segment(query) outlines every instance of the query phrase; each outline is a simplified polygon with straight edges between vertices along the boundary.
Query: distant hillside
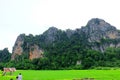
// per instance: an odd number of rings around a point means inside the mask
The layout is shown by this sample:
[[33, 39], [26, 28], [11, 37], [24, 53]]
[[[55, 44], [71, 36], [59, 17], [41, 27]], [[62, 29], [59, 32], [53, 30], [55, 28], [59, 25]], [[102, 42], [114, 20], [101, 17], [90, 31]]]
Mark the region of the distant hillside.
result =
[[[27, 35], [23, 34], [20, 34], [17, 38], [15, 44], [13, 48], [13, 51], [11, 56], [11, 60], [12, 64], [10, 63], [6, 65], [14, 65], [13, 63], [18, 63], [20, 64], [15, 66], [19, 67], [21, 69], [46, 69], [66, 69], [70, 68], [85, 69], [95, 66], [116, 66], [120, 65], [119, 58], [120, 60], [120, 53], [120, 31], [118, 30], [113, 26], [101, 19], [97, 18], [92, 18], [94, 19], [89, 20], [86, 26], [82, 26], [81, 28], [74, 30], [72, 30], [68, 29], [64, 31], [56, 28], [57, 27], [51, 27], [46, 31], [42, 34], [33, 36], [32, 34]], [[26, 67], [22, 65], [24, 64], [27, 66]]]

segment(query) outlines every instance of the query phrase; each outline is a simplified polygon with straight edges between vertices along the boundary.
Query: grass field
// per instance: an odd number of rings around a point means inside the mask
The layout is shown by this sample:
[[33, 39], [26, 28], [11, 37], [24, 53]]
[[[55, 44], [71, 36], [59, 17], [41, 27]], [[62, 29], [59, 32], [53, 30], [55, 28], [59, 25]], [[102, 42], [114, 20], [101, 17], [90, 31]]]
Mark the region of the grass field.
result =
[[0, 73], [0, 80], [10, 80], [10, 78], [13, 78], [13, 80], [17, 80], [14, 78], [20, 73], [22, 73], [23, 77], [23, 80], [69, 80], [78, 79], [80, 80], [82, 78], [94, 78], [94, 80], [120, 80], [120, 70], [18, 70], [11, 76], [7, 75], [5, 76], [1, 76], [1, 70]]

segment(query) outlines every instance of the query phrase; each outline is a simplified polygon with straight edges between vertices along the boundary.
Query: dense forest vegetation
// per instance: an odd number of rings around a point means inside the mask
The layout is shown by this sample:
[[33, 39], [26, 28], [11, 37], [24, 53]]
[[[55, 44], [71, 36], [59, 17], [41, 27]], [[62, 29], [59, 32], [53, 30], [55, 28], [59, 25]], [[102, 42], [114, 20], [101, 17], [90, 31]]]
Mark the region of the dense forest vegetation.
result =
[[[27, 50], [28, 50], [26, 46], [27, 45], [23, 45], [23, 48], [27, 51], [25, 51], [24, 55], [18, 56], [15, 60], [11, 61], [11, 52], [10, 54], [7, 48], [0, 50], [0, 68], [2, 69], [4, 67], [16, 67], [18, 69], [35, 69], [39, 70], [50, 69], [56, 70], [57, 69], [88, 69], [100, 67], [120, 67], [120, 48], [108, 48], [104, 51], [106, 52], [102, 52], [90, 49], [88, 46], [90, 45], [84, 40], [85, 36], [79, 36], [78, 34], [74, 34], [74, 36], [70, 37], [73, 39], [68, 39], [65, 34], [63, 31], [63, 33], [61, 32], [62, 37], [59, 37], [56, 42], [55, 40], [54, 43], [50, 43], [49, 45], [43, 45], [42, 39], [41, 41], [42, 43], [37, 43], [40, 41], [38, 41], [40, 36], [36, 36], [30, 35], [25, 37], [25, 42], [23, 43], [29, 42], [29, 45], [36, 44], [41, 45], [42, 49], [43, 47], [45, 51], [44, 53], [44, 57], [42, 58], [35, 59], [31, 60], [28, 59], [27, 54], [28, 56]], [[43, 37], [43, 41], [44, 41], [44, 36], [41, 37]], [[37, 40], [32, 40], [32, 39], [36, 39]]]

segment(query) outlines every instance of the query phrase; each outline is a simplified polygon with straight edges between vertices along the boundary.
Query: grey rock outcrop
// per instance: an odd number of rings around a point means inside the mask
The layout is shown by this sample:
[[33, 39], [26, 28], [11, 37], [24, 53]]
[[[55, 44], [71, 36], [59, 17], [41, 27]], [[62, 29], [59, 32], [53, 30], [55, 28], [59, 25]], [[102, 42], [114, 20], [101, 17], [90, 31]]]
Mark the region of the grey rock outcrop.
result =
[[55, 41], [57, 32], [58, 32], [58, 29], [54, 27], [50, 27], [48, 30], [43, 33], [44, 39], [46, 43], [51, 43]]
[[89, 43], [92, 43], [97, 42], [102, 44], [96, 45], [97, 44], [92, 44], [91, 48], [95, 50], [100, 50], [98, 51], [104, 52], [106, 48], [111, 47], [120, 47], [119, 42], [120, 44], [120, 41], [116, 42], [118, 43], [116, 44], [112, 42], [106, 43], [108, 42], [104, 43], [101, 43], [101, 41], [102, 39], [107, 40], [119, 40], [120, 38], [120, 34], [118, 30], [113, 26], [101, 19], [95, 18], [94, 18], [90, 20], [85, 27], [81, 28], [81, 32], [82, 30], [86, 35]]
[[76, 32], [75, 31], [70, 29], [67, 29], [66, 32], [68, 38], [72, 37], [70, 36], [72, 35]]
[[95, 18], [94, 18], [90, 20], [86, 26], [86, 27], [81, 28], [82, 31], [85, 32], [86, 36], [87, 35], [89, 43], [90, 42], [94, 42], [98, 41], [99, 42], [102, 38], [105, 39], [115, 39], [120, 38], [119, 34], [116, 28], [108, 23], [101, 19]]

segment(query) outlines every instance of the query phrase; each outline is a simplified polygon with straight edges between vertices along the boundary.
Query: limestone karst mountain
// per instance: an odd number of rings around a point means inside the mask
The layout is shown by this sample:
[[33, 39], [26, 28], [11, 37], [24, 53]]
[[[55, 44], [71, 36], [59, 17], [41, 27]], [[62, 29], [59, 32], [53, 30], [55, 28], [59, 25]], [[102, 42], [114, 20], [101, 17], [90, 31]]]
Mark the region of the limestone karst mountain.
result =
[[[47, 51], [47, 47], [53, 47], [59, 43], [68, 43], [74, 41], [74, 43], [79, 43], [79, 42], [85, 46], [86, 47], [90, 49], [97, 50], [103, 52], [104, 52], [106, 48], [111, 47], [120, 47], [120, 31], [118, 30], [113, 26], [107, 22], [101, 19], [97, 18], [92, 18], [94, 19], [89, 20], [87, 24], [87, 25], [75, 30], [71, 30], [69, 29], [65, 31], [58, 29], [55, 27], [51, 27], [46, 31], [42, 34], [34, 36], [31, 33], [30, 35], [20, 34], [17, 39], [13, 48], [12, 56], [11, 59], [13, 60], [15, 59], [17, 55], [22, 55], [27, 54], [27, 58], [31, 59], [43, 57], [44, 55], [44, 51]], [[59, 46], [62, 47], [62, 46], [63, 45]], [[67, 46], [70, 47], [72, 46]]]

